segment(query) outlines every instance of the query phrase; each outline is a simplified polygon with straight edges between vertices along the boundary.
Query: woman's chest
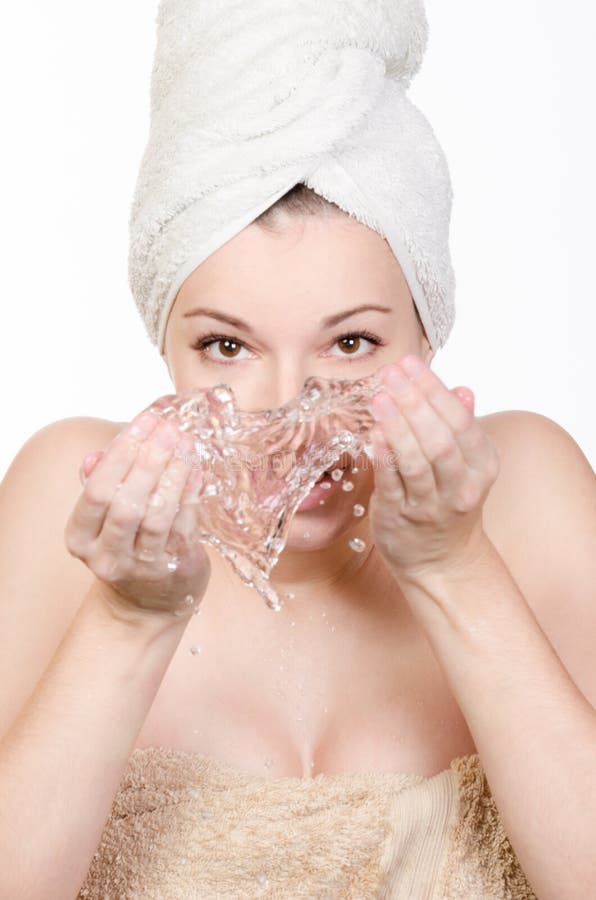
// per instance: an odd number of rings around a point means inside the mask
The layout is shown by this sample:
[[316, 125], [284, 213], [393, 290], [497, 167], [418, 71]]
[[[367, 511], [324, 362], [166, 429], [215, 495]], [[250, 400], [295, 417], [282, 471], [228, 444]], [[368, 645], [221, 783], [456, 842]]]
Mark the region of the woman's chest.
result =
[[277, 640], [250, 632], [242, 642], [235, 632], [227, 635], [203, 625], [198, 616], [182, 639], [136, 742], [137, 747], [164, 746], [195, 753], [229, 763], [244, 771], [274, 778], [278, 777], [355, 772], [397, 772], [431, 776], [447, 768], [453, 757], [477, 752], [471, 734], [425, 637], [410, 624], [405, 632], [393, 634], [356, 634], [343, 628], [337, 615], [335, 624], [321, 625], [321, 631], [302, 634], [299, 621], [279, 633]]

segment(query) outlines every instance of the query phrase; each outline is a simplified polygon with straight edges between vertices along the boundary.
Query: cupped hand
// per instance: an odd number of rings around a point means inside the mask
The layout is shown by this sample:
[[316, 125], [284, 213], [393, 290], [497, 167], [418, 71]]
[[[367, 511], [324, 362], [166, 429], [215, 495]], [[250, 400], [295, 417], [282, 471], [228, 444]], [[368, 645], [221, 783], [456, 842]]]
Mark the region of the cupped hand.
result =
[[488, 539], [483, 527], [482, 512], [484, 503], [499, 471], [499, 457], [495, 446], [474, 415], [474, 395], [468, 388], [460, 387], [450, 391], [418, 356], [408, 355], [395, 364], [384, 367], [378, 372], [385, 388], [373, 398], [371, 406], [377, 422], [370, 433], [374, 451], [375, 488], [368, 506], [374, 543], [398, 579], [417, 578], [429, 572], [447, 573], [473, 561], [485, 549]]
[[164, 421], [157, 414], [144, 411], [116, 435], [105, 451], [94, 451], [85, 457], [79, 471], [83, 489], [69, 518], [64, 533], [66, 546], [70, 554], [82, 560], [109, 589], [108, 595], [120, 609], [142, 613], [155, 612], [189, 616], [198, 608], [207, 587], [210, 575], [210, 562], [203, 544], [197, 541], [195, 509], [203, 479], [201, 467], [193, 454], [194, 442], [172, 423]]

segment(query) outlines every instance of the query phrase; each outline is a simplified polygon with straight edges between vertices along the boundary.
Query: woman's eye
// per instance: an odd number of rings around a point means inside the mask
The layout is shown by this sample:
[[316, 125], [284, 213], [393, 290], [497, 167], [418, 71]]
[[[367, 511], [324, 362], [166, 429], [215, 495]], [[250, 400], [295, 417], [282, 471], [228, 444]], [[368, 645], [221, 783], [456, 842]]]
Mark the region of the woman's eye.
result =
[[360, 357], [367, 355], [375, 351], [370, 349], [370, 345], [379, 346], [382, 342], [373, 335], [368, 333], [356, 333], [344, 335], [336, 339], [335, 344], [339, 346], [340, 350], [340, 355]]
[[240, 344], [234, 341], [225, 339], [225, 340], [214, 341], [210, 346], [217, 346], [218, 350], [227, 358], [233, 358], [237, 356], [241, 346]]
[[360, 348], [361, 344], [361, 338], [355, 335], [338, 339], [338, 344], [342, 350], [349, 355], [355, 355]]
[[239, 354], [241, 350], [246, 349], [242, 343], [226, 337], [220, 336], [206, 336], [208, 337], [198, 339], [192, 347], [202, 354], [215, 360], [222, 359], [227, 359], [232, 360], [242, 358]]

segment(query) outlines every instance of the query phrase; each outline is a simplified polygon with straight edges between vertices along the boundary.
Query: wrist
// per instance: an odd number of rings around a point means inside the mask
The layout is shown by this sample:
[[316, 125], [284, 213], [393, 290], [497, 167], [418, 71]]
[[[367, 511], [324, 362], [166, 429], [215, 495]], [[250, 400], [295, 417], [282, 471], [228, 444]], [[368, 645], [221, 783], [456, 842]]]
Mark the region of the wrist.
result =
[[88, 593], [88, 601], [100, 610], [107, 620], [118, 624], [127, 629], [146, 631], [155, 634], [165, 631], [183, 631], [194, 613], [197, 604], [190, 606], [183, 603], [178, 611], [167, 609], [151, 609], [135, 606], [108, 584], [96, 578]]
[[443, 560], [417, 567], [411, 567], [394, 571], [394, 575], [400, 584], [418, 587], [422, 588], [440, 583], [447, 583], [455, 585], [467, 582], [471, 576], [478, 571], [478, 567], [494, 556], [496, 549], [486, 533], [482, 529], [463, 550]]

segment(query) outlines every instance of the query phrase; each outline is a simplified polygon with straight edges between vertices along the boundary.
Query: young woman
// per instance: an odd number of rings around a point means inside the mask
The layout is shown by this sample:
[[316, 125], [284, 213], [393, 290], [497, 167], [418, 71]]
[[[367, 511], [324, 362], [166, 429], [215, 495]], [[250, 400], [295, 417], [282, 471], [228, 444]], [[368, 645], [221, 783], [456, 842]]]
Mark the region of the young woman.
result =
[[[432, 355], [398, 263], [381, 236], [334, 208], [297, 215], [290, 206], [299, 186], [268, 217], [249, 226], [191, 273], [178, 294], [166, 330], [167, 361], [176, 392], [226, 381], [246, 410], [277, 406], [295, 397], [307, 376], [358, 378], [383, 370], [388, 398], [373, 405], [378, 416], [377, 463], [354, 475], [355, 491], [332, 488], [325, 504], [297, 512], [273, 579], [296, 597], [276, 613], [240, 581], [211, 547], [188, 543], [179, 569], [165, 577], [159, 563], [169, 538], [188, 539], [200, 470], [189, 455], [188, 437], [150, 416], [123, 423], [81, 418], [54, 422], [29, 438], [2, 482], [2, 738], [0, 746], [2, 896], [42, 897], [161, 897], [256, 896], [269, 888], [281, 896], [407, 896], [534, 896], [580, 896], [593, 876], [593, 810], [596, 682], [592, 646], [596, 617], [592, 600], [595, 483], [589, 464], [569, 434], [545, 416], [515, 411], [474, 418], [465, 389], [456, 396], [431, 372]], [[398, 469], [380, 464], [388, 447], [398, 453]], [[365, 541], [366, 552], [356, 554], [348, 544], [355, 535]], [[199, 606], [175, 617], [190, 592]], [[354, 518], [354, 503], [365, 505], [369, 515]], [[157, 562], [138, 560], [149, 549]]]
[[[75, 418], [53, 422], [31, 436], [15, 457], [0, 487], [0, 900], [251, 898], [569, 899], [596, 893], [596, 671], [594, 667], [596, 478], [580, 448], [558, 423], [538, 414], [510, 410], [476, 418], [470, 388], [448, 388], [432, 370], [433, 352], [445, 343], [454, 319], [454, 283], [448, 249], [451, 190], [446, 161], [430, 125], [405, 93], [422, 60], [428, 31], [421, 0], [217, 0], [160, 0], [151, 96], [151, 126], [131, 211], [129, 283], [148, 332], [166, 360], [175, 393], [227, 382], [244, 410], [277, 407], [296, 397], [308, 376], [355, 379], [379, 372], [385, 390], [373, 400], [375, 460], [341, 458], [355, 489], [333, 483], [323, 505], [308, 497], [297, 512], [272, 579], [280, 590], [293, 595], [277, 613], [239, 580], [215, 551], [192, 540], [194, 502], [203, 477], [187, 434], [141, 412], [131, 423]], [[164, 551], [175, 541], [181, 564], [172, 571], [164, 563]]]

